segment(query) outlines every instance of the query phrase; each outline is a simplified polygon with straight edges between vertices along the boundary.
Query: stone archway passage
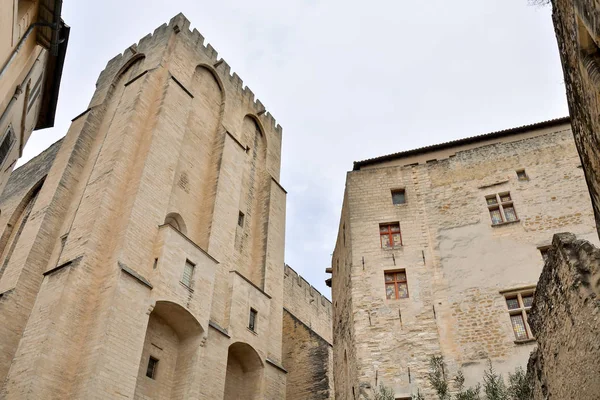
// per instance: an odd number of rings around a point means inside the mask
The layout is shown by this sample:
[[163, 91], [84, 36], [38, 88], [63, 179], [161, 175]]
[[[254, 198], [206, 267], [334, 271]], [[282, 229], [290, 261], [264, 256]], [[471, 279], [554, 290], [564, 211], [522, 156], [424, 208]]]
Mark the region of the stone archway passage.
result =
[[180, 305], [166, 301], [158, 301], [150, 315], [138, 375], [134, 399], [158, 399], [183, 400], [189, 398], [189, 394], [193, 387], [193, 367], [198, 356], [198, 350], [202, 337], [203, 330], [196, 318]]
[[263, 364], [259, 355], [250, 345], [240, 342], [236, 342], [229, 347], [228, 353], [224, 400], [235, 400], [240, 399], [253, 400], [257, 400], [261, 399], [261, 385], [263, 378]]

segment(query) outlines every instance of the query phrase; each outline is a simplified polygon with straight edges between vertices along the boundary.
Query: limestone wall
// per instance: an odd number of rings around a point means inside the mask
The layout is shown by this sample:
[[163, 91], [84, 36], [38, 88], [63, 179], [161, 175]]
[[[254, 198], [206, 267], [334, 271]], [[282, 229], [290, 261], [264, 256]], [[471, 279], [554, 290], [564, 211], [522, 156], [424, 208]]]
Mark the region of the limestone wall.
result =
[[[517, 366], [524, 366], [534, 345], [532, 338], [516, 339], [505, 299], [520, 291], [532, 293], [543, 265], [540, 249], [549, 245], [553, 234], [567, 230], [590, 240], [597, 241], [593, 212], [568, 121], [559, 120], [538, 130], [534, 127], [494, 143], [471, 144], [441, 159], [431, 159], [415, 164], [387, 161], [381, 169], [376, 164], [350, 172], [346, 184], [346, 198], [342, 212], [347, 244], [343, 244], [341, 223], [333, 259], [334, 344], [339, 339], [353, 350], [347, 352], [356, 364], [357, 378], [351, 377], [346, 389], [337, 387], [348, 373], [336, 357], [336, 393], [351, 393], [342, 399], [351, 398], [352, 387], [383, 383], [393, 388], [397, 396], [409, 396], [418, 389], [429, 391], [425, 377], [428, 370], [428, 359], [433, 354], [443, 354], [452, 375], [460, 368], [464, 371], [468, 386], [481, 381], [487, 357], [491, 358], [497, 370], [505, 375]], [[485, 196], [509, 192], [518, 218], [515, 222], [492, 225]], [[404, 270], [407, 276], [408, 298], [386, 299], [384, 272]], [[385, 250], [380, 243], [379, 225], [399, 222], [402, 234], [402, 246]], [[405, 189], [406, 204], [392, 205], [391, 189]], [[352, 261], [345, 263], [346, 271], [337, 268], [337, 261], [350, 252]], [[518, 179], [517, 170], [525, 169], [527, 179]], [[351, 311], [342, 310], [343, 305], [349, 305]]]
[[287, 265], [285, 265], [284, 278], [283, 343], [283, 366], [287, 369], [286, 400], [323, 399], [334, 399], [332, 322], [332, 303]]
[[574, 137], [581, 159], [593, 204], [595, 213], [597, 227], [600, 234], [600, 154], [598, 150], [600, 143], [600, 116], [597, 111], [600, 100], [600, 61], [599, 57], [600, 31], [600, 8], [597, 2], [592, 0], [552, 0], [553, 10], [553, 19], [559, 51], [563, 68], [566, 91]]
[[600, 397], [600, 362], [600, 280], [600, 250], [589, 242], [577, 238], [572, 234], [556, 234], [548, 261], [545, 265], [538, 283], [534, 303], [529, 320], [538, 344], [537, 349], [531, 356], [528, 366], [528, 376], [534, 385], [534, 400], [555, 399], [595, 399]]

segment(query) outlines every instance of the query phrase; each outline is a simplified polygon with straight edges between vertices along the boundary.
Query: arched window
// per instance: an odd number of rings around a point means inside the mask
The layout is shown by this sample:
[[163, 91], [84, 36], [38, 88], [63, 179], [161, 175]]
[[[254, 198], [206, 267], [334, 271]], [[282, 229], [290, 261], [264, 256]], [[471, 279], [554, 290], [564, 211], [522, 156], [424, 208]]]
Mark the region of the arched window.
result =
[[182, 217], [177, 213], [169, 213], [166, 217], [164, 223], [165, 225], [169, 225], [171, 226], [185, 235], [187, 232], [185, 224]]

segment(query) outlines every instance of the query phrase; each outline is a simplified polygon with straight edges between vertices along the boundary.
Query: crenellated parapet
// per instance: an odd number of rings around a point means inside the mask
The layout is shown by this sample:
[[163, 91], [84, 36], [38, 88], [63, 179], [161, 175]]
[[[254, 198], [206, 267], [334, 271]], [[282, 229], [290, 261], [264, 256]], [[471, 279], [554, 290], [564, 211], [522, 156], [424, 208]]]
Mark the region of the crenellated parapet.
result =
[[287, 264], [284, 267], [284, 308], [332, 344], [332, 303], [305, 279], [294, 270]]
[[[189, 50], [193, 49], [196, 54], [195, 60], [197, 65], [201, 65], [209, 69], [218, 76], [220, 82], [228, 94], [238, 97], [239, 101], [249, 106], [249, 112], [257, 116], [265, 129], [270, 129], [281, 135], [282, 127], [276, 121], [273, 115], [266, 111], [266, 108], [260, 100], [256, 98], [253, 92], [243, 81], [238, 74], [232, 71], [230, 66], [223, 58], [219, 58], [217, 50], [210, 43], [206, 42], [204, 36], [196, 29], [190, 30], [190, 21], [181, 13], [171, 19], [168, 24], [164, 24], [156, 28], [154, 32], [143, 37], [137, 44], [133, 44], [116, 56], [109, 60], [105, 68], [101, 73], [96, 84], [98, 88], [112, 80], [115, 76], [131, 58], [142, 55], [146, 57], [143, 70], [149, 70], [163, 65], [167, 65], [171, 73], [185, 85], [186, 81], [186, 75], [191, 75], [194, 71], [176, 71], [182, 62], [188, 62], [188, 60], [175, 60], [169, 63], [167, 46], [170, 36], [175, 35], [184, 39], [185, 45]], [[99, 100], [98, 96], [93, 96], [92, 105]]]

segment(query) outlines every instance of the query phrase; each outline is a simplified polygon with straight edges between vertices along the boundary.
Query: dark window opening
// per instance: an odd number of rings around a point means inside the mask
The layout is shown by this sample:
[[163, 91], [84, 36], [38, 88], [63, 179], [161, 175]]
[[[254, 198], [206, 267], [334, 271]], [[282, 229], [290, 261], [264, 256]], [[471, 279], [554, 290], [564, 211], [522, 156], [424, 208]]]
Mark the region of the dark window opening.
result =
[[159, 360], [151, 356], [150, 356], [147, 368], [146, 375], [148, 377], [152, 379], [156, 379], [157, 366], [159, 361]]
[[405, 204], [406, 202], [405, 189], [395, 189], [391, 191], [392, 195], [392, 201], [394, 205]]
[[255, 309], [251, 308], [250, 311], [248, 328], [252, 331], [256, 332], [256, 326], [257, 312]]
[[238, 217], [238, 226], [243, 227], [244, 225], [244, 217], [245, 219], [244, 212], [243, 214], [240, 210]]
[[525, 169], [521, 169], [516, 171], [517, 177], [519, 181], [525, 181], [529, 180], [528, 176], [525, 171]]
[[7, 130], [5, 135], [0, 146], [0, 165], [4, 164], [5, 161], [9, 153], [12, 148], [15, 141], [15, 135], [11, 126]]

